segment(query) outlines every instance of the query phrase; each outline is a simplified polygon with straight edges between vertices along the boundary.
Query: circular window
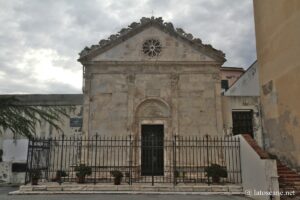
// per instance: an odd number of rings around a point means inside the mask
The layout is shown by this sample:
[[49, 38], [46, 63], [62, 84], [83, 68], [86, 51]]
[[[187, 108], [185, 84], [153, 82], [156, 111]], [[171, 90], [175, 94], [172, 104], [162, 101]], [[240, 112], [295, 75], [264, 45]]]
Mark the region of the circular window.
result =
[[146, 40], [143, 45], [143, 50], [144, 54], [145, 54], [151, 57], [158, 56], [160, 54], [161, 50], [161, 45], [159, 41], [160, 40], [152, 39], [148, 39], [150, 40]]

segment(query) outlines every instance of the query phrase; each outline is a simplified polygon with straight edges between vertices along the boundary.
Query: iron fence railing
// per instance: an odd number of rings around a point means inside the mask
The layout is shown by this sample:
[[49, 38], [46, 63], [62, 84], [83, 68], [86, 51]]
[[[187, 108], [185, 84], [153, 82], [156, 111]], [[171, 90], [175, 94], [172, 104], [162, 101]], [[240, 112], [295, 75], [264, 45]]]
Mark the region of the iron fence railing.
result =
[[62, 177], [61, 182], [73, 182], [77, 181], [75, 168], [81, 164], [91, 167], [92, 173], [86, 177], [86, 183], [94, 183], [113, 182], [111, 171], [117, 170], [123, 173], [123, 182], [130, 184], [139, 183], [171, 183], [175, 185], [183, 183], [205, 183], [210, 184], [217, 181], [206, 171], [216, 165], [225, 171], [227, 176], [221, 176], [219, 183], [223, 184], [230, 183], [237, 184], [241, 183], [240, 143], [239, 138], [231, 137], [197, 137], [175, 136], [171, 138], [142, 138], [130, 136], [110, 137], [96, 135], [88, 138], [84, 137], [68, 137], [62, 136], [58, 138], [34, 138], [29, 141], [26, 178], [25, 183], [30, 182], [33, 171], [37, 170], [41, 171], [41, 179], [48, 181], [56, 181], [56, 175], [58, 171], [64, 171], [66, 176]]

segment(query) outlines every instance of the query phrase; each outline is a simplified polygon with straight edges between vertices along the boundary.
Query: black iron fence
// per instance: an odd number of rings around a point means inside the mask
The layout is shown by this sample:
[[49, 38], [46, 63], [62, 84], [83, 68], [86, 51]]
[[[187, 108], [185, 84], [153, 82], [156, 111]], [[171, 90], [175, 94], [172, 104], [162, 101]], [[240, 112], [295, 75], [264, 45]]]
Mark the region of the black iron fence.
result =
[[25, 183], [29, 183], [35, 172], [40, 170], [42, 179], [48, 181], [57, 181], [57, 173], [64, 173], [59, 182], [77, 182], [76, 169], [81, 164], [90, 167], [91, 173], [84, 178], [86, 183], [94, 183], [113, 182], [112, 171], [120, 171], [123, 175], [123, 183], [133, 184], [136, 183], [171, 183], [175, 185], [183, 183], [208, 183], [206, 184], [219, 183], [223, 184], [227, 183], [240, 184], [241, 182], [240, 145], [239, 138], [229, 137], [189, 137], [175, 136], [171, 138], [164, 138], [152, 137], [142, 138], [130, 136], [112, 137], [105, 137], [96, 135], [93, 137], [63, 137], [46, 139], [44, 138], [34, 138], [29, 141], [26, 178]]

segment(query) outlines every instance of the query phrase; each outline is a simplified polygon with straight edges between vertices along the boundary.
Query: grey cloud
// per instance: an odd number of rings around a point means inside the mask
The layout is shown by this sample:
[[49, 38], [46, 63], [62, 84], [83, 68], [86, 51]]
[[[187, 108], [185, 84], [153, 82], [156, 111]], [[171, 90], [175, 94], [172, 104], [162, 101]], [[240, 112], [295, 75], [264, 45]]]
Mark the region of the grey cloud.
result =
[[201, 38], [204, 43], [210, 43], [216, 48], [225, 52], [227, 60], [225, 66], [237, 66], [248, 67], [256, 58], [252, 4], [251, 0], [242, 1], [238, 0], [174, 0], [170, 1], [158, 0], [123, 0], [113, 1], [91, 0], [87, 1], [77, 0], [45, 1], [35, 0], [12, 0], [3, 2], [0, 11], [0, 22], [2, 26], [0, 33], [0, 73], [5, 74], [4, 78], [0, 79], [0, 93], [20, 92], [27, 93], [63, 93], [82, 92], [80, 88], [60, 82], [42, 81], [30, 73], [30, 65], [24, 70], [17, 68], [18, 64], [23, 61], [25, 53], [30, 49], [51, 49], [58, 53], [63, 58], [53, 59], [52, 64], [68, 70], [77, 71], [81, 70], [81, 65], [77, 62], [78, 54], [85, 46], [97, 44], [99, 40], [117, 32], [134, 21], [138, 21], [143, 16], [151, 17], [152, 11], [156, 17], [161, 16], [167, 21], [171, 21], [177, 27], [181, 27], [195, 36]]

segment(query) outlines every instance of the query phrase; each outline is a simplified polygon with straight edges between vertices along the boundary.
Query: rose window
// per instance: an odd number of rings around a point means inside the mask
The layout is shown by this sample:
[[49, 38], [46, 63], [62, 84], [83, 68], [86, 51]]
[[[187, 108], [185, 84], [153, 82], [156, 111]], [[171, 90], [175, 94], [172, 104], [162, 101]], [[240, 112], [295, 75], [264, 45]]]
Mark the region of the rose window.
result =
[[161, 45], [159, 41], [160, 40], [152, 39], [148, 39], [150, 40], [146, 40], [143, 45], [143, 50], [144, 54], [145, 54], [151, 57], [158, 56], [160, 54], [161, 50]]

